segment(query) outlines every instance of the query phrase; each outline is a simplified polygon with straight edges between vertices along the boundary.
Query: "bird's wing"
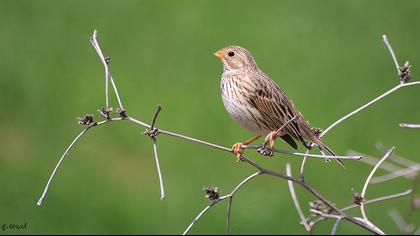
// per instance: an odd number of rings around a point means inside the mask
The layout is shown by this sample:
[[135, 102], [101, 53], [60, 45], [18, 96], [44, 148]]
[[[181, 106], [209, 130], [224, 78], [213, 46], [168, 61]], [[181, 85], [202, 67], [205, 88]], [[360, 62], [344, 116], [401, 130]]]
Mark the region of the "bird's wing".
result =
[[[255, 78], [250, 79], [258, 80], [259, 86], [251, 93], [250, 97], [250, 101], [262, 114], [267, 121], [266, 122], [268, 127], [274, 131], [281, 127], [285, 123], [290, 120], [297, 115], [301, 116], [290, 100], [278, 86], [269, 77], [264, 74], [252, 75], [259, 77]], [[299, 141], [304, 142], [298, 121], [295, 120], [285, 127], [285, 131], [291, 136]], [[273, 124], [270, 126], [267, 124]]]

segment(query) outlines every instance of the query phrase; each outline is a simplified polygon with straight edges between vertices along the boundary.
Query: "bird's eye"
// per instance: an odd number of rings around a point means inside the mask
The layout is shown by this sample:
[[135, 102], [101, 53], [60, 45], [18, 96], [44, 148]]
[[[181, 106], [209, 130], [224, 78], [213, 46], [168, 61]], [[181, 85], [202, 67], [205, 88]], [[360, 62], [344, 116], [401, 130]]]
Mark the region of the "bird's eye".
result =
[[229, 51], [231, 52], [228, 52], [228, 55], [231, 57], [235, 56], [235, 53], [233, 51]]

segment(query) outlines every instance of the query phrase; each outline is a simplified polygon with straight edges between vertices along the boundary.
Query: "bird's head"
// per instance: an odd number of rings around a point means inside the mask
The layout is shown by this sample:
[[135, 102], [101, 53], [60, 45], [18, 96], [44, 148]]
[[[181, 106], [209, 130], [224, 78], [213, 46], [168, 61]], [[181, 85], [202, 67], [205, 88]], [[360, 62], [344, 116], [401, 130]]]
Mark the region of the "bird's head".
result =
[[250, 52], [246, 49], [238, 46], [228, 46], [221, 49], [214, 53], [215, 56], [219, 58], [222, 62], [224, 66], [224, 70], [226, 71], [231, 70], [252, 69], [256, 69], [258, 68], [256, 63], [253, 57]]

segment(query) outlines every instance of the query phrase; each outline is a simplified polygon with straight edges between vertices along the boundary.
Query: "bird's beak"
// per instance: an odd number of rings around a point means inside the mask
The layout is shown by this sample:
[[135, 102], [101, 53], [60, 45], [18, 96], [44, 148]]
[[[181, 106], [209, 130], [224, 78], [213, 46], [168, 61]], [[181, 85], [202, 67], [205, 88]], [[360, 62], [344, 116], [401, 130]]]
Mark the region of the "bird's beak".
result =
[[223, 52], [219, 50], [220, 51], [215, 52], [214, 55], [222, 60], [223, 58], [224, 60], [224, 53]]

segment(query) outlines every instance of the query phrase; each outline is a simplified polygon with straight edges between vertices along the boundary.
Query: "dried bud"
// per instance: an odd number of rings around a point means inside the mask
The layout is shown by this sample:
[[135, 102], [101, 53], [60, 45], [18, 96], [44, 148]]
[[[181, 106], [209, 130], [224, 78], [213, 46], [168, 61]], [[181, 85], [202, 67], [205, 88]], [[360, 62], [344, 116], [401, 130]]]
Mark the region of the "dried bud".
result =
[[127, 115], [125, 110], [120, 108], [117, 108], [118, 117], [123, 118], [123, 119], [128, 117], [128, 115]]
[[309, 202], [310, 208], [317, 211], [323, 212], [328, 214], [332, 212], [332, 209], [327, 206], [320, 200], [316, 200], [312, 202]]
[[355, 203], [357, 205], [361, 205], [361, 204], [364, 200], [364, 198], [362, 198], [361, 193], [353, 191], [355, 190], [353, 189], [352, 188], [353, 203]]
[[320, 209], [325, 207], [325, 205], [322, 201], [318, 200], [314, 200], [316, 201], [310, 202], [309, 203], [310, 208], [316, 210], [320, 211], [322, 210]]
[[215, 201], [213, 200], [218, 200], [219, 198], [219, 188], [214, 186], [210, 186], [210, 187], [203, 188], [203, 190], [205, 194], [206, 198], [208, 198], [210, 200]]
[[407, 60], [404, 65], [401, 67], [399, 67], [399, 72], [400, 80], [404, 83], [408, 82], [411, 78], [411, 72], [410, 70], [411, 66], [409, 62]]
[[77, 117], [78, 121], [79, 124], [84, 125], [92, 126], [96, 126], [97, 124], [98, 123], [94, 122], [94, 121], [93, 117], [94, 118], [93, 114], [88, 114], [83, 117], [84, 118]]
[[144, 132], [143, 133], [143, 134], [152, 138], [157, 138], [155, 137], [159, 134], [159, 130], [156, 128], [154, 128], [154, 129], [150, 131], [147, 129], [146, 128]]
[[111, 108], [101, 108], [103, 109], [99, 109], [98, 111], [100, 115], [101, 116], [106, 119], [110, 119], [110, 113], [111, 113], [113, 109]]
[[106, 64], [109, 64], [111, 60], [111, 58], [109, 57], [105, 57], [105, 60]]

